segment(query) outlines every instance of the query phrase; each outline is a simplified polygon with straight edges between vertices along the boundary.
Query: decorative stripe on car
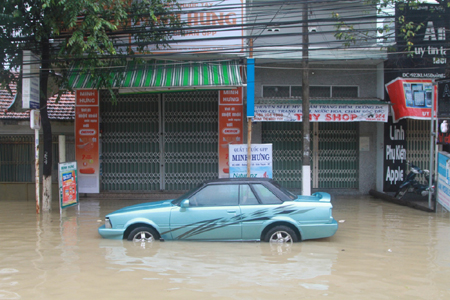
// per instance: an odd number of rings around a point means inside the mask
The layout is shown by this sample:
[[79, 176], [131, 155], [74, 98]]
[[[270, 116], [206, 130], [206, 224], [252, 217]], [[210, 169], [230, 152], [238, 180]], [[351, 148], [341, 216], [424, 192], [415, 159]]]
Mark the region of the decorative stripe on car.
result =
[[313, 209], [314, 208], [302, 209], [298, 209], [293, 205], [289, 205], [284, 207], [279, 207], [272, 209], [270, 214], [266, 209], [262, 209], [254, 212], [250, 214], [241, 214], [234, 216], [230, 218], [217, 218], [193, 223], [178, 227], [161, 233], [162, 235], [175, 232], [179, 230], [185, 229], [190, 227], [197, 226], [187, 231], [177, 237], [177, 239], [189, 238], [194, 236], [200, 234], [213, 230], [237, 224], [243, 221], [251, 222], [253, 221], [270, 220], [273, 216], [284, 215], [299, 214], [304, 213]]

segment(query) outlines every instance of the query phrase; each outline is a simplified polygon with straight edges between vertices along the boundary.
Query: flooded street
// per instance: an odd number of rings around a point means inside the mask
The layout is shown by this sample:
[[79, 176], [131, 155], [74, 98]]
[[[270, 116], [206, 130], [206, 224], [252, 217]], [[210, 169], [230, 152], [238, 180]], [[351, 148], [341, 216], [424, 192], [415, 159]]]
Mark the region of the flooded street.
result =
[[138, 200], [81, 199], [80, 211], [75, 207], [67, 208], [60, 217], [57, 200], [53, 201], [53, 211], [49, 214], [35, 215], [35, 203], [0, 201], [0, 299], [266, 299], [450, 299], [450, 218], [448, 213], [428, 213], [381, 201], [372, 197], [338, 196], [333, 198], [333, 215], [340, 223], [336, 235], [331, 238], [301, 242], [289, 247], [258, 243], [186, 242], [158, 242], [146, 247], [126, 241], [105, 240], [99, 236], [97, 229], [106, 214], [124, 206], [142, 202]]

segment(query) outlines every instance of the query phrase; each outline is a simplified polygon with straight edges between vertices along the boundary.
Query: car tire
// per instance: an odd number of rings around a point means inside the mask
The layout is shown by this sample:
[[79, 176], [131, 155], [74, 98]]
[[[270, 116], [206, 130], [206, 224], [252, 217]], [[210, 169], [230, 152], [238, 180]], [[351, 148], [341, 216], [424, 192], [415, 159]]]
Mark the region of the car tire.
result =
[[150, 227], [142, 226], [143, 227], [138, 227], [131, 231], [127, 238], [128, 241], [139, 242], [152, 242], [159, 239], [160, 238], [158, 233], [154, 229]]
[[298, 242], [298, 237], [294, 231], [290, 228], [286, 226], [280, 225], [281, 226], [276, 226], [271, 229], [267, 232], [265, 236], [264, 241], [272, 243], [289, 243]]

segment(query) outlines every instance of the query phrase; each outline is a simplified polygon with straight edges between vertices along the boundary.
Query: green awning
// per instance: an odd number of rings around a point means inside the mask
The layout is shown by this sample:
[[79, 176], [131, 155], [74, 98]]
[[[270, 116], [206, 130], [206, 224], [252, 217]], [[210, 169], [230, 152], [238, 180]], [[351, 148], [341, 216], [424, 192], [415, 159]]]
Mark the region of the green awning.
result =
[[[144, 64], [135, 64], [131, 62], [126, 66], [121, 68], [117, 67], [104, 70], [111, 73], [111, 82], [114, 88], [118, 88], [120, 93], [133, 93], [157, 91], [174, 90], [209, 89], [213, 88], [218, 89], [232, 88], [244, 85], [241, 74], [239, 61], [235, 60], [229, 61], [217, 61], [201, 62], [191, 61], [187, 62], [149, 61]], [[70, 70], [69, 84], [73, 89], [96, 88], [97, 85], [94, 76], [90, 74], [83, 74], [75, 66]]]

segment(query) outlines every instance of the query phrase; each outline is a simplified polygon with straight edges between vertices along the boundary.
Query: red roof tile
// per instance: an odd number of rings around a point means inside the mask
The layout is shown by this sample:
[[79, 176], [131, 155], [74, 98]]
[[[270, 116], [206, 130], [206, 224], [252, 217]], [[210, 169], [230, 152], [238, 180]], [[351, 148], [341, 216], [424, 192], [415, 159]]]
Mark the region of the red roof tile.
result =
[[[75, 112], [75, 95], [72, 93], [67, 93], [62, 95], [58, 103], [55, 103], [57, 97], [51, 97], [48, 102], [48, 115], [51, 120], [74, 120]], [[29, 110], [22, 112], [10, 112], [6, 110], [10, 107], [14, 100], [15, 92], [15, 86], [10, 86], [13, 91], [13, 96], [8, 91], [4, 90], [0, 90], [0, 119], [4, 119], [29, 120]]]

